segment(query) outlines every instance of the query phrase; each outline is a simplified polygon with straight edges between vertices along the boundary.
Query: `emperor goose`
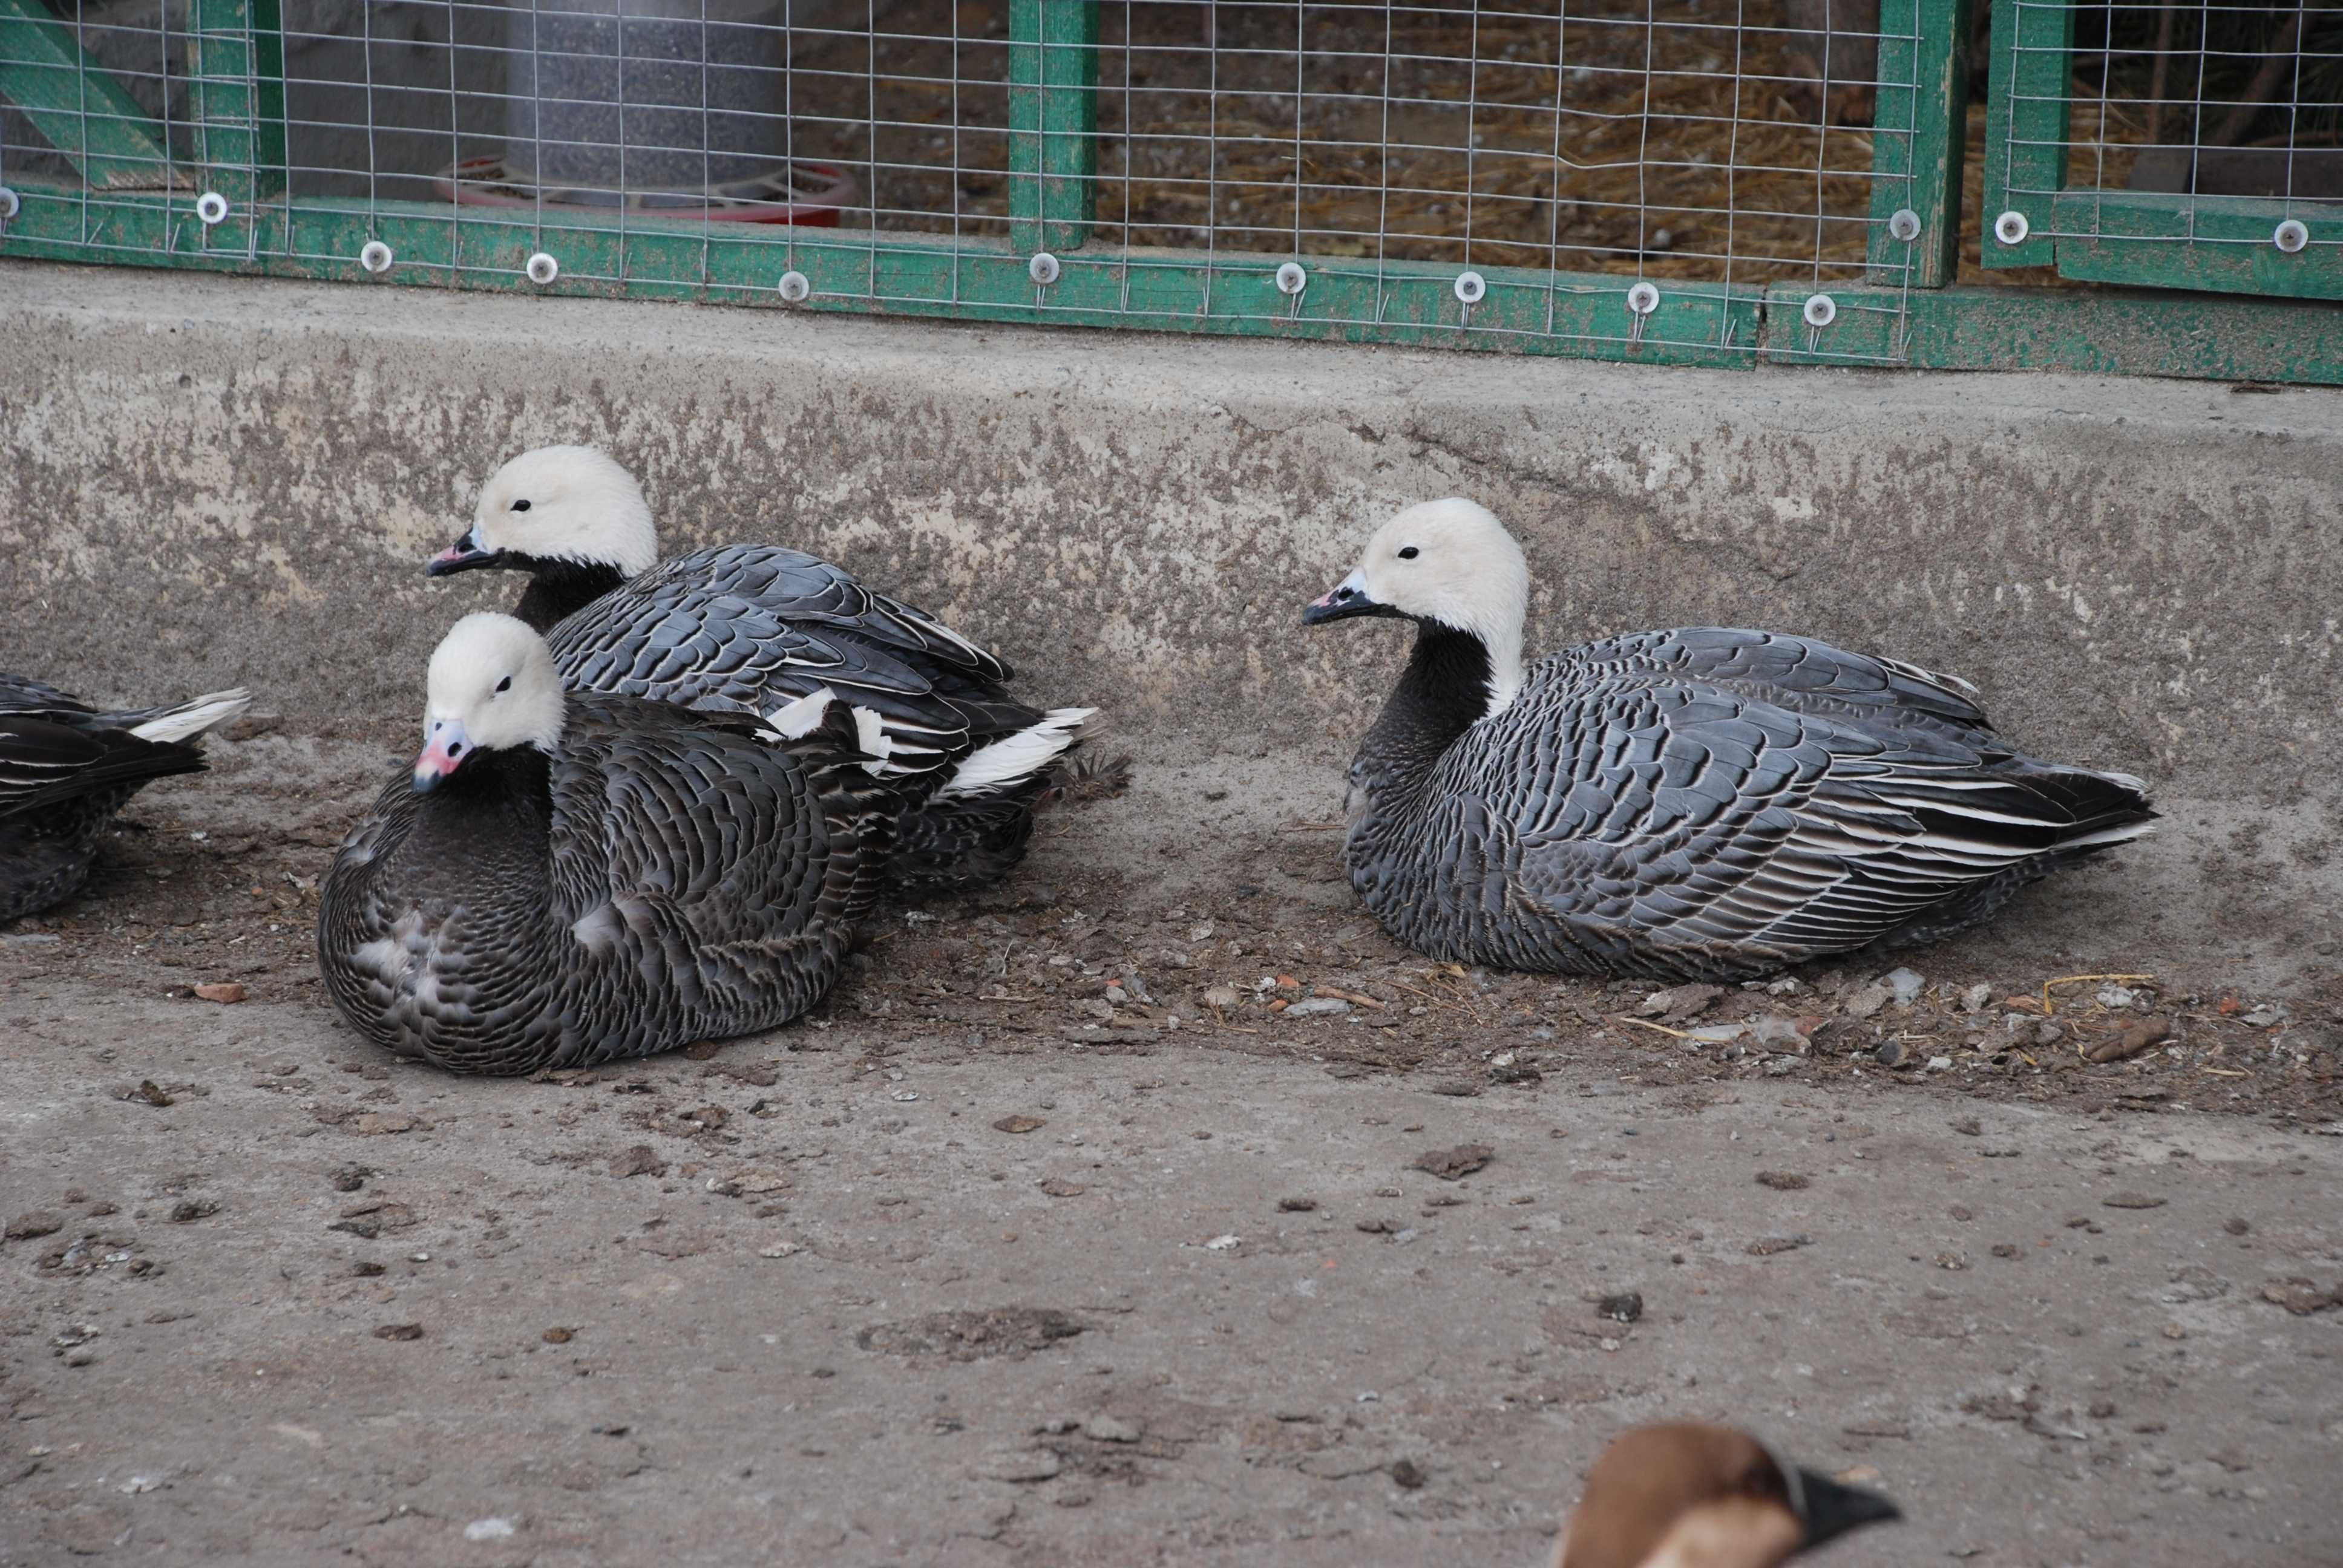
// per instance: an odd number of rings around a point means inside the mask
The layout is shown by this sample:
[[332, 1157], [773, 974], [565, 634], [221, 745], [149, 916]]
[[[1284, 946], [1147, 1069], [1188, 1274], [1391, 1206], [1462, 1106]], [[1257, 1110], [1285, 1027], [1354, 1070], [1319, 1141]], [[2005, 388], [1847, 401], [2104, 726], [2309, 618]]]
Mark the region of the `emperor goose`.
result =
[[146, 782], [161, 777], [200, 771], [206, 766], [196, 741], [209, 730], [243, 712], [250, 700], [242, 689], [210, 694], [175, 707], [126, 711], [99, 711], [54, 688], [21, 676], [0, 673], [0, 923], [46, 909], [74, 893], [87, 878], [99, 839], [115, 815]]
[[767, 545], [714, 547], [659, 563], [656, 528], [639, 485], [624, 467], [592, 447], [559, 445], [527, 452], [505, 464], [483, 487], [470, 528], [427, 566], [431, 576], [493, 567], [525, 571], [532, 578], [513, 612], [548, 637], [563, 679], [572, 689], [639, 696], [692, 706], [759, 713], [826, 687], [866, 713], [865, 749], [900, 787], [905, 805], [894, 830], [887, 877], [897, 890], [915, 897], [980, 885], [1003, 877], [1025, 854], [1035, 807], [1050, 794], [1093, 708], [1032, 709], [1008, 696], [1011, 668], [997, 656], [920, 610], [870, 589], [841, 568], [808, 553]]
[[855, 750], [856, 722], [826, 691], [777, 709], [767, 722], [629, 698], [565, 694], [545, 640], [512, 617], [476, 613], [454, 626], [429, 661], [424, 749], [345, 839], [323, 887], [318, 930], [319, 965], [336, 1005], [358, 1030], [390, 1050], [465, 1073], [520, 1073], [644, 1056], [692, 1042], [774, 1028], [820, 1000], [840, 971], [870, 870], [860, 839], [881, 799]]
[[1524, 668], [1521, 654], [1529, 577], [1521, 549], [1492, 514], [1453, 498], [1406, 508], [1375, 534], [1358, 569], [1306, 609], [1308, 624], [1375, 614], [1415, 621], [1413, 658], [1352, 764], [1345, 859], [1353, 887], [1394, 938], [1435, 958], [1568, 973], [1732, 980], [1883, 940], [1933, 940], [1985, 920], [2019, 888], [2068, 863], [2143, 835], [2154, 815], [2137, 779], [2033, 759], [1996, 738], [1967, 682], [1785, 634], [1709, 627], [1633, 633], [1565, 649]]
[[1554, 1568], [1770, 1568], [1853, 1529], [1903, 1517], [1887, 1498], [1791, 1464], [1741, 1431], [1687, 1422], [1636, 1428], [1614, 1440], [1596, 1462], [1553, 1558]]

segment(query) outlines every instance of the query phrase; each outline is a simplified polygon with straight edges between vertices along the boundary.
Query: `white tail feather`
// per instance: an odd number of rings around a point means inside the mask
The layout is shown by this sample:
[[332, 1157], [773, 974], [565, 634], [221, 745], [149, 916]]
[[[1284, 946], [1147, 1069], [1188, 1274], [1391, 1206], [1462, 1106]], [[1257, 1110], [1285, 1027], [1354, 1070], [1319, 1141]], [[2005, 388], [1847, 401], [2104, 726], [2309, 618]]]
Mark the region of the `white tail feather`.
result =
[[835, 695], [828, 687], [820, 687], [774, 709], [764, 717], [783, 739], [799, 739], [809, 733], [820, 724]]
[[159, 742], [179, 742], [197, 737], [243, 713], [250, 704], [250, 696], [244, 689], [204, 695], [133, 728], [130, 733], [143, 739]]
[[986, 793], [1025, 780], [1068, 749], [1075, 741], [1083, 724], [1096, 714], [1097, 709], [1071, 708], [1049, 710], [1035, 725], [977, 749], [960, 761], [950, 779], [938, 792], [937, 799], [963, 798]]

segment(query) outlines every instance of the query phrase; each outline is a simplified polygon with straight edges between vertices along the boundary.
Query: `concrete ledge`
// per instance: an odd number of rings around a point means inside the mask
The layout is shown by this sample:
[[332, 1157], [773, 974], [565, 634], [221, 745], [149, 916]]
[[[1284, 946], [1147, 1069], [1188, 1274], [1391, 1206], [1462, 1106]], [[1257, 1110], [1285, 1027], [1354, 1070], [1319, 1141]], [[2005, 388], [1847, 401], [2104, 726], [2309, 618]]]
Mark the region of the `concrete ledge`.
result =
[[103, 698], [149, 699], [241, 680], [297, 724], [371, 727], [408, 718], [428, 647], [460, 611], [510, 600], [510, 580], [427, 585], [417, 563], [460, 528], [474, 487], [505, 455], [551, 439], [600, 442], [641, 472], [671, 545], [762, 537], [825, 552], [997, 642], [1048, 701], [1098, 701], [1131, 722], [1331, 759], [1342, 754], [1383, 689], [1401, 639], [1384, 628], [1303, 632], [1298, 608], [1346, 569], [1367, 528], [1398, 503], [1447, 492], [1480, 498], [1523, 534], [1538, 578], [1533, 649], [1615, 628], [1712, 620], [1805, 630], [1968, 675], [2020, 744], [2210, 795], [2275, 801], [2331, 791], [2343, 557], [2336, 548], [2343, 392], [2237, 396], [2223, 386], [2054, 377], [1689, 371], [1378, 349], [994, 328], [3, 264], [0, 372], [0, 659]]

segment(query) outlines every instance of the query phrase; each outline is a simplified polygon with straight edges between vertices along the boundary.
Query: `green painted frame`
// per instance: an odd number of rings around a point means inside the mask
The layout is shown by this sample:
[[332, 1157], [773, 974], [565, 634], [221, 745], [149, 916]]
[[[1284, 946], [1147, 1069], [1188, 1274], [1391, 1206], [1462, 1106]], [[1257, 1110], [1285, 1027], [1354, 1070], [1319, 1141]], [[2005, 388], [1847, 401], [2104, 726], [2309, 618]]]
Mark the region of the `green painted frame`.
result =
[[[1988, 106], [1980, 261], [1988, 268], [2052, 266], [2064, 276], [2082, 281], [2308, 299], [2343, 299], [2343, 208], [2332, 203], [2070, 187], [2071, 70], [2075, 0], [1992, 0], [1995, 68]], [[2306, 244], [2290, 255], [2275, 243], [2281, 223], [2301, 223]]]
[[[1628, 307], [1633, 276], [1483, 266], [1484, 296], [1465, 305], [1451, 265], [1324, 257], [1088, 248], [1095, 175], [1096, 14], [1086, 0], [1015, 0], [1011, 7], [1011, 235], [1008, 242], [800, 228], [753, 231], [636, 215], [622, 224], [407, 202], [287, 197], [278, 0], [198, 0], [201, 133], [196, 171], [229, 210], [220, 222], [200, 222], [196, 186], [143, 191], [107, 187], [108, 157], [137, 163], [141, 144], [101, 142], [98, 125], [137, 126], [122, 115], [95, 121], [75, 161], [84, 184], [18, 186], [20, 210], [0, 233], [0, 256], [571, 296], [662, 298], [842, 312], [1446, 347], [1734, 368], [1762, 364], [2053, 369], [2343, 384], [2343, 314], [2328, 306], [2135, 293], [1947, 286], [1954, 276], [1966, 88], [1959, 65], [1968, 0], [1883, 0], [1882, 74], [1868, 285], [1828, 286], [1834, 318], [1816, 328], [1802, 317], [1815, 288], [1660, 282], [1657, 307], [1641, 317]], [[0, 88], [15, 96], [25, 61], [100, 83], [62, 25], [26, 10], [39, 0], [0, 0]], [[527, 279], [527, 258], [541, 248], [557, 256], [559, 277], [542, 287]], [[1910, 242], [1887, 236], [1886, 217], [1908, 206], [1922, 222]], [[1056, 280], [1040, 285], [1028, 266], [1037, 247], [1060, 256]], [[790, 269], [807, 276], [810, 296], [785, 307], [779, 281]], [[1277, 268], [1298, 258], [1306, 267], [1301, 293], [1278, 288]], [[378, 240], [392, 255], [380, 275], [361, 268], [360, 251]], [[2069, 17], [2038, 0], [1993, 1]], [[150, 128], [146, 162], [164, 145]]]

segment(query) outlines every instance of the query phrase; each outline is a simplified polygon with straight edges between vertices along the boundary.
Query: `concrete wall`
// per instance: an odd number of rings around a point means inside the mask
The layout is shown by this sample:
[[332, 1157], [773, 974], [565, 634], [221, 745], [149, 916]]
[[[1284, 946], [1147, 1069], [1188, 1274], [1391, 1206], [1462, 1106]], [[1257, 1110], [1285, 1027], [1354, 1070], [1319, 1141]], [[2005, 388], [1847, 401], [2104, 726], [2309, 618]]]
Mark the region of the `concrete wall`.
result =
[[427, 650], [458, 612], [510, 599], [514, 578], [427, 583], [418, 564], [465, 525], [474, 488], [505, 455], [553, 439], [602, 443], [641, 473], [671, 546], [763, 538], [823, 551], [993, 640], [1018, 661], [1036, 698], [1106, 705], [1143, 756], [1195, 734], [1211, 745], [1342, 755], [1389, 678], [1403, 636], [1381, 622], [1303, 631], [1299, 608], [1347, 569], [1368, 528], [1403, 501], [1453, 492], [1482, 498], [1524, 535], [1537, 577], [1534, 648], [1611, 629], [1708, 620], [1805, 630], [1968, 675], [2020, 744], [2242, 802], [2331, 797], [2338, 756], [2343, 394], [2238, 395], [2220, 385], [2026, 377], [1696, 372], [1436, 353], [1037, 331], [0, 264], [0, 660], [105, 699], [156, 699], [240, 680], [296, 724], [368, 730], [412, 722]]

